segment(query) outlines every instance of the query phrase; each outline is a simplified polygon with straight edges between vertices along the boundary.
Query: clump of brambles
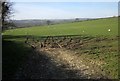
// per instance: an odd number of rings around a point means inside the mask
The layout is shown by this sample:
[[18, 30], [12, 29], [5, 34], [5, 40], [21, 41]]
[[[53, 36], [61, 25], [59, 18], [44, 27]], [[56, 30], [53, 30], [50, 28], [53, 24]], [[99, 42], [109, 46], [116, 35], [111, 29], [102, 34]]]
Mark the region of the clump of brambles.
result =
[[[64, 48], [72, 50], [79, 49], [88, 49], [85, 47], [89, 47], [85, 45], [87, 45], [87, 43], [88, 43], [92, 42], [91, 43], [97, 42], [98, 43], [102, 41], [107, 41], [116, 40], [116, 38], [118, 39], [120, 37], [118, 37], [113, 38], [109, 39], [106, 37], [98, 37], [100, 38], [96, 37], [84, 36], [74, 35], [76, 36], [72, 35], [74, 36], [68, 35], [66, 36], [54, 36], [40, 37], [41, 38], [37, 37], [37, 38], [31, 36], [27, 36], [25, 42], [27, 44], [33, 48], [34, 49], [38, 48], [36, 47], [43, 48]], [[90, 49], [96, 49], [94, 48], [96, 47], [92, 48]], [[96, 48], [98, 48], [97, 46]]]
[[83, 41], [86, 42], [86, 40], [82, 40], [81, 37], [77, 36], [76, 37], [70, 36], [62, 36], [56, 37], [52, 36], [48, 36], [40, 39], [36, 39], [31, 37], [26, 37], [25, 43], [26, 43], [32, 47], [34, 49], [38, 47], [43, 48], [60, 48], [73, 49], [77, 49], [81, 47], [83, 43]]

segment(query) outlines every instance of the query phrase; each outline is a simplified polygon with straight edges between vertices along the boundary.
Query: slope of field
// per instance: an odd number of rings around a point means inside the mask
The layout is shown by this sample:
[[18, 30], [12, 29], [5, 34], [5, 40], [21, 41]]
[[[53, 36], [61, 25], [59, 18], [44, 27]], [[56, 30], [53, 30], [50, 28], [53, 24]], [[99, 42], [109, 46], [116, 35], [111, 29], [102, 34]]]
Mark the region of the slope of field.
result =
[[[112, 18], [108, 18], [93, 20], [85, 21], [81, 22], [77, 22], [62, 24], [55, 25], [43, 26], [34, 27], [28, 28], [24, 28], [9, 30], [4, 33], [6, 35], [25, 35], [29, 34], [27, 35], [40, 36], [46, 36], [50, 35], [54, 36], [63, 35], [101, 35], [112, 36], [116, 36], [118, 33], [118, 21], [117, 23], [118, 18], [116, 17]], [[110, 31], [107, 30], [111, 29], [110, 30]]]

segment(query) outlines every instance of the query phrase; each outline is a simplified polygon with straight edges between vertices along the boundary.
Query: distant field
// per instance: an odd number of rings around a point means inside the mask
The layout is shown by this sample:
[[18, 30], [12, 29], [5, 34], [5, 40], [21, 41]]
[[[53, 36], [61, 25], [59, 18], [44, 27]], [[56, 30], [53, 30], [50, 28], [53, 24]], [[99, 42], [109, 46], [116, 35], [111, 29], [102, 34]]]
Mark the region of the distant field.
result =
[[[95, 20], [92, 20], [80, 22], [67, 23], [63, 24], [52, 25], [46, 26], [40, 26], [28, 28], [22, 28], [9, 30], [4, 33], [4, 35], [25, 35], [29, 34], [27, 35], [40, 36], [45, 36], [52, 35], [50, 36], [66, 35], [94, 35], [92, 36], [97, 35], [113, 36], [116, 36], [118, 33], [118, 21], [117, 23], [118, 18], [116, 17], [112, 18], [107, 18]], [[108, 29], [110, 29], [110, 32], [108, 32]]]

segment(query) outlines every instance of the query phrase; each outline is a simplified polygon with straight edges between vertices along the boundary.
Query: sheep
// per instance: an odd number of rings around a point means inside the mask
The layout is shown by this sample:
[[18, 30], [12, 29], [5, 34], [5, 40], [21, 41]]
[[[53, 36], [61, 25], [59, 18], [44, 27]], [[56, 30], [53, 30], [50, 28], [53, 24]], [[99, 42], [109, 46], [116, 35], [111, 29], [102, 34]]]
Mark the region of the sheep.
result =
[[112, 30], [108, 29], [109, 32]]

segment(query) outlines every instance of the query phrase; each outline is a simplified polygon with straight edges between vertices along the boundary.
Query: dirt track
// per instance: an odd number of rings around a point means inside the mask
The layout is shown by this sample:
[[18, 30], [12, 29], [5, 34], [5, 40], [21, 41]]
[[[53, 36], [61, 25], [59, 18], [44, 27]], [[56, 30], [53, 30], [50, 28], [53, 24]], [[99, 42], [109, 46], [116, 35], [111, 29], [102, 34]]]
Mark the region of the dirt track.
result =
[[83, 79], [88, 79], [92, 78], [93, 79], [106, 78], [104, 74], [101, 70], [99, 66], [97, 64], [99, 63], [91, 63], [94, 61], [90, 60], [92, 61], [88, 63], [88, 60], [86, 63], [85, 58], [81, 58], [79, 55], [78, 57], [76, 53], [75, 55], [75, 52], [68, 50], [60, 48], [44, 48], [42, 49], [36, 49], [33, 53], [32, 52], [28, 58], [28, 61], [23, 64], [23, 67], [19, 68], [19, 71], [16, 73], [15, 78], [18, 79], [39, 79], [43, 78], [56, 79], [60, 79], [73, 78], [78, 79], [76, 78]]

